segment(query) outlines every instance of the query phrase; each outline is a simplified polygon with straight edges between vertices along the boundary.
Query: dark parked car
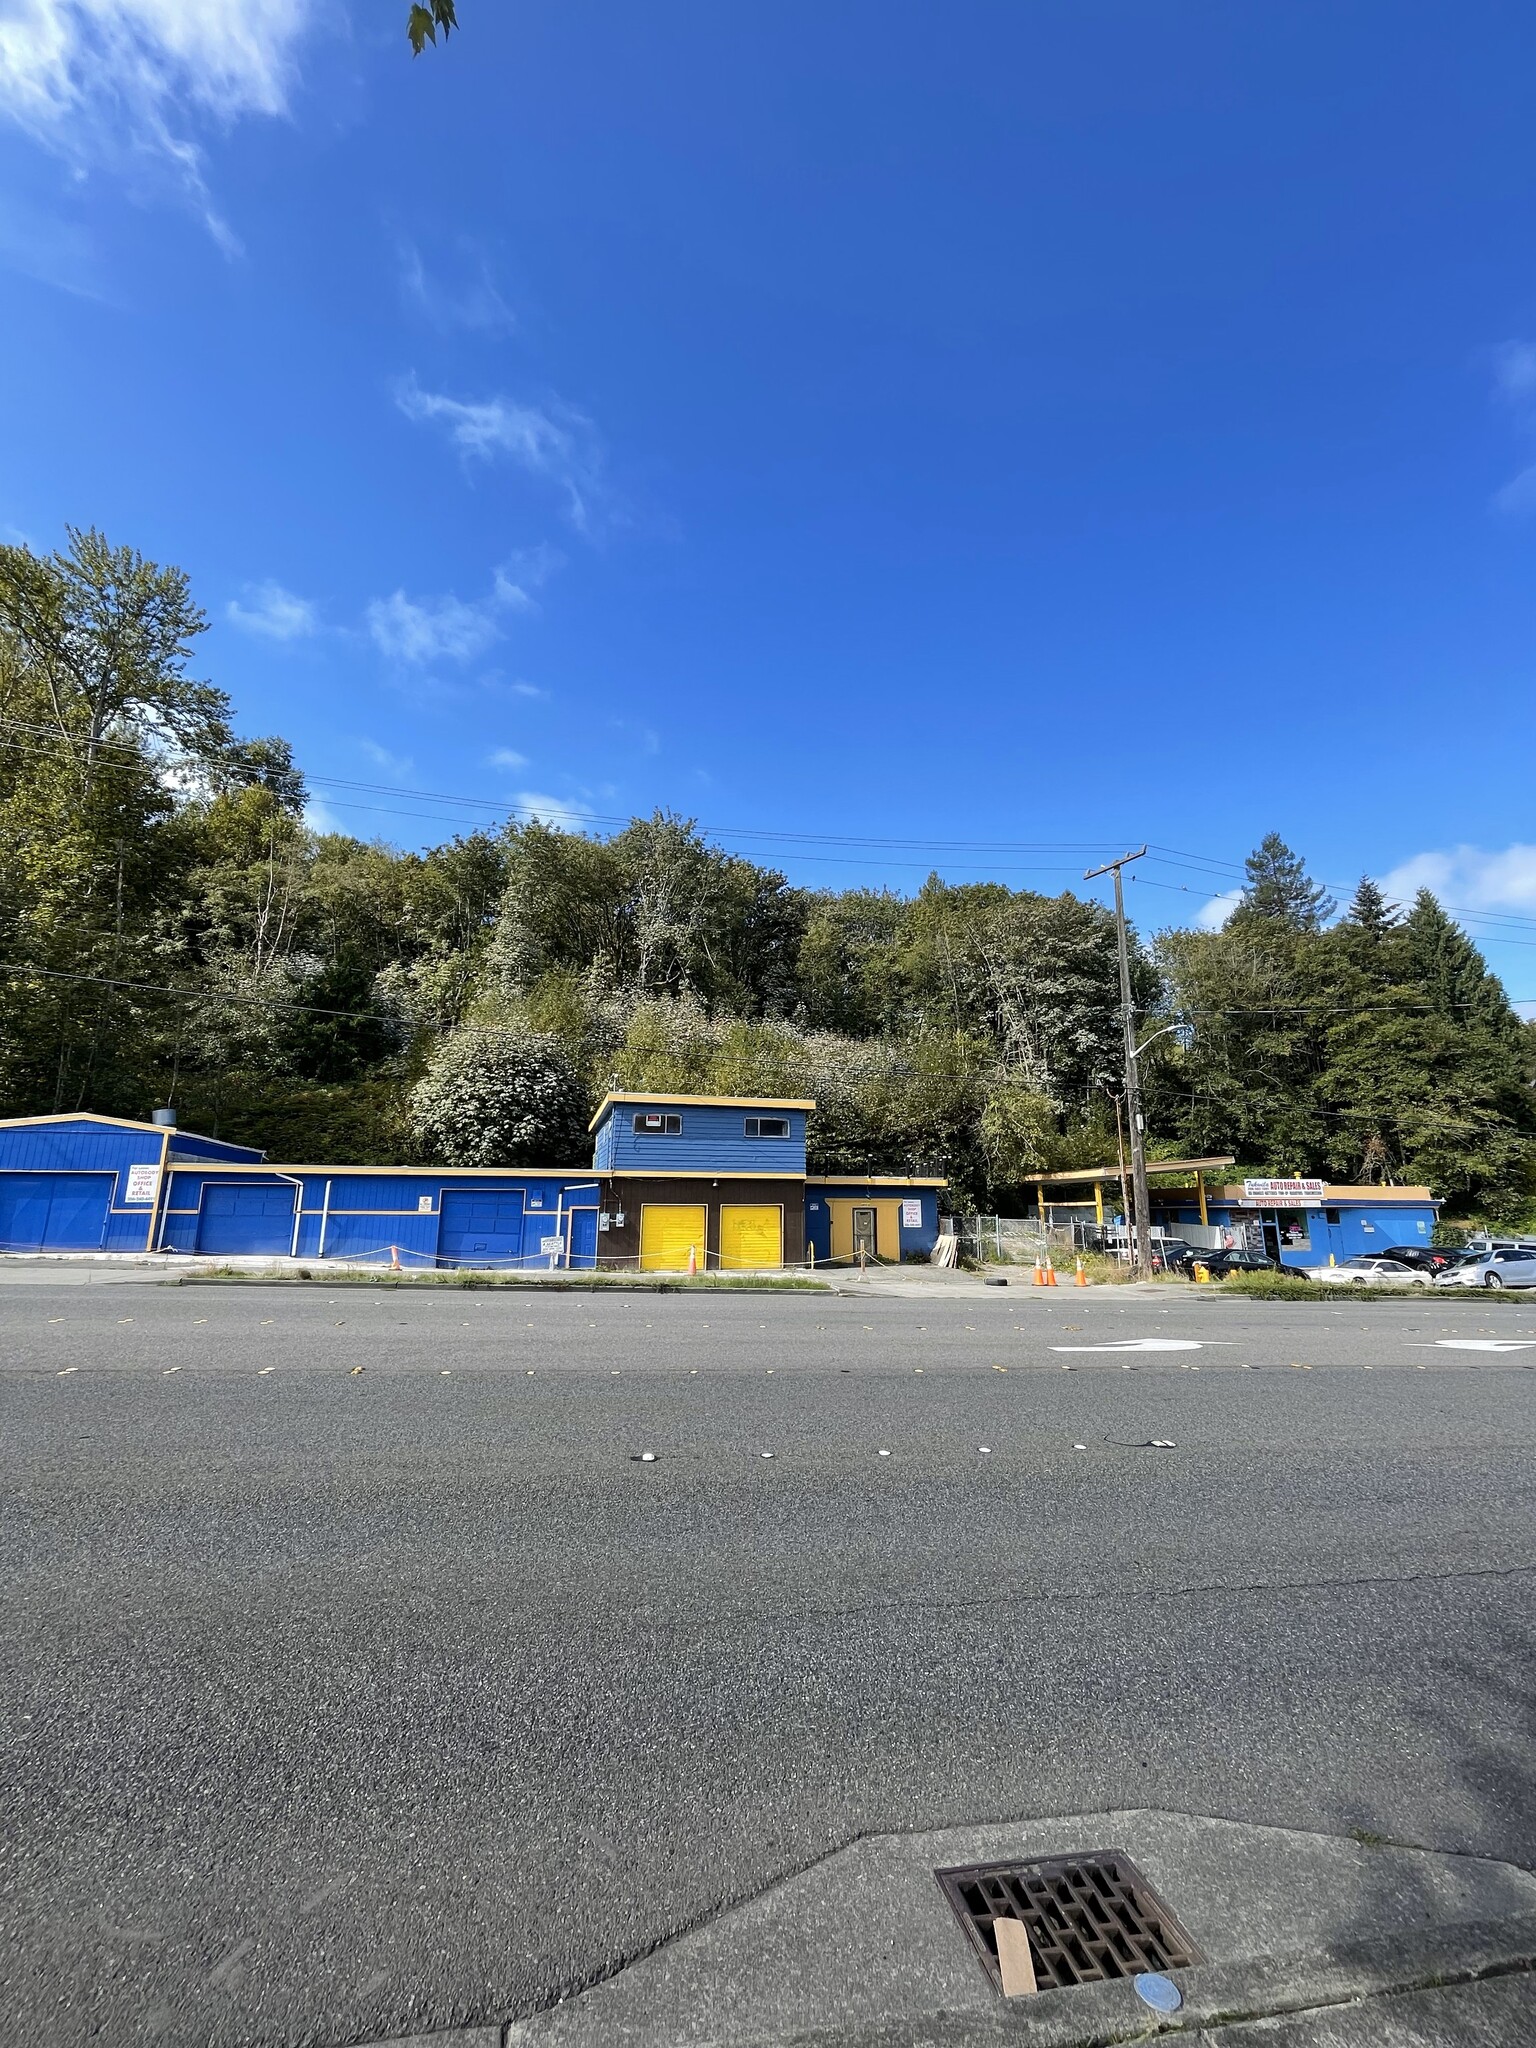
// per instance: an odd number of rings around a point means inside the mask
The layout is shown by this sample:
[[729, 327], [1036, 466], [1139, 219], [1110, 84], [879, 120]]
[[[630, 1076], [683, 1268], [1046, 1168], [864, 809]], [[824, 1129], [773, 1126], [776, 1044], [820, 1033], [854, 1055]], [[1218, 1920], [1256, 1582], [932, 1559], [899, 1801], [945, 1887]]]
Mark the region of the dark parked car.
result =
[[1233, 1272], [1275, 1272], [1285, 1270], [1282, 1266], [1260, 1254], [1241, 1248], [1227, 1248], [1197, 1252], [1194, 1257], [1207, 1268], [1213, 1280], [1222, 1278]]
[[1151, 1240], [1152, 1271], [1186, 1271], [1197, 1254], [1197, 1249], [1184, 1240], [1171, 1237]]
[[1462, 1250], [1445, 1247], [1395, 1246], [1386, 1249], [1379, 1256], [1401, 1262], [1422, 1271], [1437, 1273], [1461, 1262], [1466, 1255]]

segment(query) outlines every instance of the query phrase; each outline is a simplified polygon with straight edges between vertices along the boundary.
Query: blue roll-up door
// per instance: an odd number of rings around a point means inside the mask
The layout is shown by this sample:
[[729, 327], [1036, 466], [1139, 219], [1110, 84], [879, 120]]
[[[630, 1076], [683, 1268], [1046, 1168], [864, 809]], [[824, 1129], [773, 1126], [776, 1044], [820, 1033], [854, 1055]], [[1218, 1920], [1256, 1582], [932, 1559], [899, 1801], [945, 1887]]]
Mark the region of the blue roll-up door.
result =
[[523, 1199], [522, 1190], [444, 1190], [441, 1200], [438, 1256], [443, 1261], [472, 1264], [515, 1261], [522, 1253]]
[[0, 1251], [100, 1250], [104, 1246], [114, 1176], [94, 1173], [0, 1173]]
[[197, 1233], [197, 1250], [205, 1253], [286, 1255], [292, 1252], [296, 1188], [289, 1183], [205, 1185]]

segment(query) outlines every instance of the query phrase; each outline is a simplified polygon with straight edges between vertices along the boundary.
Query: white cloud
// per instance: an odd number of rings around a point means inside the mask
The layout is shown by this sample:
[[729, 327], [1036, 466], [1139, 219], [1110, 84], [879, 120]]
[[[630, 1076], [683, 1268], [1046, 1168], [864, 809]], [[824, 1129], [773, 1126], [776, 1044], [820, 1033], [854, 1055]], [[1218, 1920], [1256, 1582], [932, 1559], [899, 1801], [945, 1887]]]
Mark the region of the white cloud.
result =
[[309, 829], [318, 834], [347, 834], [347, 828], [336, 816], [324, 800], [311, 794], [307, 797], [304, 813], [304, 822]]
[[511, 694], [528, 699], [542, 699], [548, 696], [548, 691], [524, 681], [515, 681], [507, 687]]
[[378, 649], [389, 658], [417, 667], [441, 660], [465, 662], [484, 652], [501, 634], [493, 600], [469, 604], [452, 595], [415, 601], [399, 588], [387, 598], [371, 602], [365, 614], [367, 627]]
[[[1536, 342], [1508, 341], [1491, 350], [1495, 395], [1513, 415], [1518, 429], [1526, 438], [1536, 433]], [[1493, 494], [1492, 504], [1497, 511], [1515, 514], [1536, 510], [1536, 464], [1522, 470]]]
[[277, 582], [269, 580], [258, 584], [245, 586], [246, 604], [232, 599], [226, 607], [226, 617], [241, 630], [278, 641], [288, 641], [313, 636], [319, 629], [318, 611], [313, 603], [290, 592]]
[[1196, 929], [1207, 931], [1219, 931], [1242, 900], [1242, 889], [1234, 889], [1209, 899], [1195, 915], [1194, 924]]
[[1536, 845], [1516, 843], [1500, 851], [1489, 851], [1465, 844], [1446, 850], [1427, 851], [1411, 857], [1382, 878], [1380, 886], [1389, 900], [1408, 905], [1421, 887], [1427, 889], [1448, 908], [1470, 911], [1506, 911], [1526, 914], [1536, 910]]
[[466, 457], [489, 461], [503, 455], [528, 473], [552, 481], [564, 498], [566, 515], [579, 532], [589, 532], [606, 495], [602, 479], [603, 453], [593, 422], [557, 398], [540, 405], [525, 404], [500, 396], [470, 402], [422, 390], [413, 373], [396, 387], [396, 404], [408, 420], [445, 427], [452, 444]]
[[358, 743], [360, 749], [380, 770], [403, 780], [414, 775], [415, 763], [411, 757], [396, 754], [371, 739], [363, 738]]
[[579, 833], [592, 819], [594, 814], [586, 804], [574, 799], [562, 799], [534, 791], [519, 791], [515, 798], [515, 808], [558, 830]]
[[1520, 472], [1495, 493], [1492, 502], [1497, 510], [1510, 513], [1522, 513], [1536, 509], [1536, 464]]
[[401, 294], [439, 331], [510, 332], [516, 325], [516, 317], [499, 292], [488, 259], [469, 250], [471, 276], [456, 284], [447, 284], [428, 270], [417, 244], [405, 239], [399, 245]]
[[0, 22], [0, 112], [80, 170], [101, 163], [136, 176], [151, 162], [169, 169], [226, 251], [239, 245], [212, 205], [203, 176], [201, 151], [186, 133], [190, 116], [226, 125], [246, 115], [273, 117], [284, 113], [293, 73], [292, 52], [312, 20], [312, 11], [286, 0], [11, 0]]
[[529, 765], [528, 757], [510, 748], [497, 748], [488, 758], [490, 765], [509, 771], [520, 771]]

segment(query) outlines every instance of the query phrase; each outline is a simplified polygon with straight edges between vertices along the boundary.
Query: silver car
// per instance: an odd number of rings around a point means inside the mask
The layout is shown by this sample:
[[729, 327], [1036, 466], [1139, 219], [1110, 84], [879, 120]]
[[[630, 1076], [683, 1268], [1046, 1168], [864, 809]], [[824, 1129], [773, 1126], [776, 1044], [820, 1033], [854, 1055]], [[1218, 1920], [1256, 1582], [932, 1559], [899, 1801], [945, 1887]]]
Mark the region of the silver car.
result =
[[1435, 1277], [1436, 1287], [1481, 1287], [1494, 1290], [1503, 1288], [1536, 1287], [1536, 1252], [1521, 1248], [1495, 1249], [1484, 1256], [1471, 1256]]
[[1310, 1268], [1310, 1277], [1323, 1284], [1350, 1286], [1430, 1285], [1431, 1276], [1402, 1262], [1382, 1257], [1357, 1256], [1342, 1261], [1335, 1266]]

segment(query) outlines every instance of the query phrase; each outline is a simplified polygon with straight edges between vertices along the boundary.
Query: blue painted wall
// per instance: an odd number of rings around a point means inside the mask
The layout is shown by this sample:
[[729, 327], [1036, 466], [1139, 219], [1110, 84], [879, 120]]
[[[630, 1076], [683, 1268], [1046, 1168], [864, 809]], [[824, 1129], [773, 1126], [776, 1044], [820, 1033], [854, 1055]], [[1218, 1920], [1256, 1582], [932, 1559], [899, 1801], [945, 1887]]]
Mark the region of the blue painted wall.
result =
[[[1437, 1214], [1434, 1203], [1339, 1201], [1300, 1212], [1307, 1218], [1308, 1245], [1281, 1246], [1282, 1264], [1303, 1268], [1328, 1265], [1330, 1254], [1337, 1260], [1360, 1255], [1380, 1255], [1395, 1245], [1430, 1246]], [[1266, 1212], [1210, 1201], [1207, 1206], [1211, 1225], [1233, 1228]], [[1156, 1205], [1157, 1220], [1173, 1230], [1181, 1223], [1199, 1223], [1198, 1207], [1181, 1203], [1177, 1206]], [[1329, 1223], [1330, 1213], [1339, 1219]]]
[[[770, 1177], [799, 1176], [806, 1171], [806, 1111], [790, 1109], [747, 1109], [737, 1106], [704, 1105], [659, 1097], [653, 1101], [613, 1105], [596, 1131], [595, 1162], [599, 1169], [645, 1172], [698, 1171], [745, 1173]], [[649, 1110], [682, 1115], [683, 1133], [673, 1136], [635, 1136], [634, 1117]], [[748, 1139], [743, 1131], [746, 1117], [782, 1115], [789, 1121], [790, 1135], [785, 1139]]]
[[[298, 1256], [305, 1259], [344, 1258], [388, 1265], [395, 1247], [404, 1266], [418, 1268], [440, 1264], [443, 1195], [509, 1193], [522, 1199], [521, 1235], [515, 1246], [503, 1228], [493, 1249], [481, 1256], [464, 1252], [465, 1261], [511, 1269], [549, 1264], [541, 1241], [557, 1231], [572, 1244], [572, 1265], [595, 1264], [597, 1189], [591, 1179], [521, 1173], [468, 1175], [437, 1167], [391, 1172], [303, 1169], [291, 1177], [299, 1182]], [[160, 1240], [165, 1249], [186, 1252], [213, 1249], [208, 1242], [222, 1227], [209, 1225], [205, 1191], [241, 1186], [277, 1190], [293, 1185], [271, 1169], [230, 1176], [186, 1164], [171, 1171]], [[274, 1208], [263, 1242], [248, 1244], [252, 1255], [287, 1255], [292, 1239], [291, 1208], [284, 1219]]]

